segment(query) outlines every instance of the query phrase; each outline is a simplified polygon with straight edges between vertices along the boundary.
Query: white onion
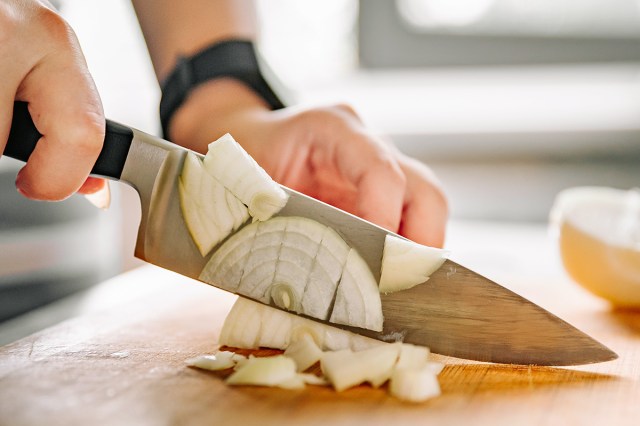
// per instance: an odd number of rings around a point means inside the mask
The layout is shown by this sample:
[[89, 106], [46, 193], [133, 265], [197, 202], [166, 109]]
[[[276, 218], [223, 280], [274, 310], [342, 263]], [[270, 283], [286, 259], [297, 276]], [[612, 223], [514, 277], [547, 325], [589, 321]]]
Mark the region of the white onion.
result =
[[306, 370], [317, 362], [322, 358], [323, 352], [318, 346], [311, 334], [306, 333], [301, 336], [290, 343], [284, 353], [284, 355], [293, 359], [297, 367], [297, 371], [301, 372]]
[[204, 160], [204, 165], [209, 174], [215, 177], [228, 189], [248, 207], [250, 216], [262, 221], [267, 220], [283, 208], [287, 201], [288, 197], [284, 191], [246, 152], [229, 134], [225, 135], [210, 144]]
[[202, 256], [206, 256], [211, 250], [215, 246], [245, 222], [249, 216], [247, 208], [220, 183], [216, 179], [205, 172], [201, 161], [194, 153], [187, 153], [184, 164], [178, 183], [181, 211], [187, 228]]
[[420, 369], [403, 368], [397, 369], [393, 372], [390, 383], [389, 390], [390, 394], [405, 401], [416, 402], [421, 402], [440, 395], [441, 390], [436, 376], [427, 365]]
[[[231, 375], [227, 378], [226, 382], [231, 385], [281, 386], [289, 388], [295, 387], [296, 373], [294, 360], [281, 355], [276, 356], [255, 358], [248, 359]], [[300, 382], [304, 387], [304, 381], [297, 381], [299, 387]]]
[[388, 293], [408, 289], [428, 280], [429, 276], [442, 265], [449, 255], [449, 251], [422, 245], [387, 233], [384, 246], [381, 269], [381, 277], [379, 287], [380, 293]]
[[[249, 224], [227, 240], [217, 249], [201, 273], [199, 279], [266, 304], [272, 303], [281, 308], [325, 320], [329, 315], [332, 322], [380, 331], [383, 322], [379, 291], [374, 278], [366, 263], [354, 249], [350, 249], [337, 233], [324, 225], [310, 219], [299, 217], [275, 217], [266, 221]], [[335, 293], [334, 310], [330, 312]]]
[[185, 362], [190, 366], [215, 371], [222, 370], [234, 367], [236, 364], [235, 353], [227, 351], [221, 351], [213, 355], [205, 355], [192, 358]]

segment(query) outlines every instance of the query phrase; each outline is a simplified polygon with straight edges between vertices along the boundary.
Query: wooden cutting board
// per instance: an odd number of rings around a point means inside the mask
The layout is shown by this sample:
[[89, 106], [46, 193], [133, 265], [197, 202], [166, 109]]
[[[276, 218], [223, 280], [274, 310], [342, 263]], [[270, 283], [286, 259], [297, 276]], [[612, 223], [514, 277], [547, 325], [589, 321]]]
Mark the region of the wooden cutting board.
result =
[[218, 374], [185, 367], [184, 361], [193, 356], [211, 352], [234, 296], [151, 266], [145, 266], [102, 284], [94, 290], [86, 303], [104, 306], [101, 311], [80, 316], [0, 349], [0, 425], [253, 425], [288, 424], [335, 425], [358, 424], [376, 425], [435, 424], [511, 425], [550, 424], [623, 424], [636, 425], [640, 423], [640, 312], [612, 311], [603, 304], [569, 285], [531, 287], [528, 296], [606, 344], [621, 356], [618, 360], [601, 364], [568, 368], [533, 367], [487, 364], [440, 357], [447, 365], [440, 377], [443, 395], [420, 405], [404, 403], [388, 396], [385, 390], [362, 386], [338, 394], [329, 388], [310, 386], [303, 390], [290, 390], [226, 386]]

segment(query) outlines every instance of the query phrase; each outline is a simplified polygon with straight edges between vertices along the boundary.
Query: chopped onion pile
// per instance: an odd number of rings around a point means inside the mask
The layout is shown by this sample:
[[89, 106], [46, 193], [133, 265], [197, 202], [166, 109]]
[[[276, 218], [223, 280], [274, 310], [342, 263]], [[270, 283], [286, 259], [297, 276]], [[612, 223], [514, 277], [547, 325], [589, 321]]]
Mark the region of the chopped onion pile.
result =
[[256, 219], [262, 221], [267, 220], [283, 208], [287, 201], [288, 197], [284, 191], [277, 183], [273, 181], [263, 168], [258, 165], [255, 161], [233, 138], [230, 134], [226, 134], [210, 144], [204, 160], [204, 166], [208, 173], [215, 177], [248, 207], [249, 214]]
[[[400, 399], [413, 402], [420, 402], [441, 394], [437, 378], [444, 365], [429, 361], [429, 350], [423, 347], [399, 343], [383, 343], [288, 314], [284, 312], [240, 297], [225, 320], [220, 343], [225, 345], [251, 349], [260, 346], [271, 346], [265, 343], [273, 342], [275, 348], [286, 349], [283, 355], [257, 358], [242, 358], [237, 362], [228, 351], [187, 361], [189, 365], [206, 369], [219, 370], [223, 364], [228, 368], [235, 367], [236, 371], [227, 379], [227, 383], [234, 385], [272, 386], [293, 389], [303, 388], [305, 384], [320, 385], [331, 384], [337, 392], [367, 382], [376, 388], [389, 381], [389, 393]], [[302, 372], [319, 362], [324, 377]], [[325, 351], [328, 340], [334, 351]], [[281, 336], [275, 336], [270, 327], [274, 327]], [[352, 346], [366, 349], [353, 351]], [[246, 341], [251, 341], [250, 347], [242, 344]], [[339, 339], [326, 339], [339, 334]], [[258, 332], [246, 332], [247, 327]], [[247, 335], [253, 336], [246, 340]]]
[[388, 234], [385, 239], [382, 262], [379, 289], [380, 293], [389, 293], [411, 288], [427, 281], [430, 275], [442, 265], [449, 255], [448, 251], [423, 245]]
[[228, 239], [216, 250], [199, 277], [202, 281], [215, 284], [230, 291], [238, 293], [266, 304], [272, 303], [281, 308], [336, 323], [381, 331], [383, 322], [379, 290], [373, 275], [365, 262], [355, 250], [350, 248], [338, 234], [330, 228], [310, 219], [299, 217], [276, 217], [266, 221], [249, 224]]

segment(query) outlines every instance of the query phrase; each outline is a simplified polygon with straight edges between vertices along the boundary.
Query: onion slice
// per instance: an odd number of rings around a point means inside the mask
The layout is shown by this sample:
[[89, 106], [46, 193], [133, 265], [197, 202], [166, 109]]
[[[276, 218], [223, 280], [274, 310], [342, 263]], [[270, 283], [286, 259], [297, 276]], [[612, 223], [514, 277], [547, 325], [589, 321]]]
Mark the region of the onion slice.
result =
[[230, 134], [226, 134], [209, 145], [207, 154], [204, 160], [204, 166], [208, 173], [216, 178], [248, 207], [249, 214], [256, 219], [262, 221], [267, 220], [283, 208], [287, 201], [288, 196], [284, 191], [233, 138]]
[[287, 357], [278, 354], [278, 356], [254, 358], [250, 358], [243, 362], [241, 367], [237, 369], [234, 373], [227, 378], [226, 382], [231, 385], [277, 386], [280, 386], [288, 388], [304, 386], [304, 381], [300, 380], [296, 381], [297, 375], [294, 361]]
[[236, 354], [228, 351], [220, 351], [213, 355], [205, 355], [192, 358], [186, 361], [187, 365], [194, 367], [215, 371], [227, 369], [234, 367], [236, 364]]
[[287, 348], [283, 354], [293, 359], [296, 364], [297, 371], [301, 372], [306, 370], [317, 362], [322, 358], [323, 353], [316, 343], [312, 335], [308, 333], [303, 333], [301, 337], [293, 341]]
[[427, 281], [430, 275], [442, 265], [449, 255], [448, 251], [418, 244], [412, 241], [387, 234], [384, 246], [379, 287], [380, 293], [389, 293], [408, 289]]
[[186, 156], [181, 175], [178, 180], [178, 185], [181, 210], [188, 230], [202, 256], [206, 256], [212, 248], [241, 226], [249, 218], [248, 209], [219, 182], [205, 171], [201, 160], [193, 153], [189, 152]]

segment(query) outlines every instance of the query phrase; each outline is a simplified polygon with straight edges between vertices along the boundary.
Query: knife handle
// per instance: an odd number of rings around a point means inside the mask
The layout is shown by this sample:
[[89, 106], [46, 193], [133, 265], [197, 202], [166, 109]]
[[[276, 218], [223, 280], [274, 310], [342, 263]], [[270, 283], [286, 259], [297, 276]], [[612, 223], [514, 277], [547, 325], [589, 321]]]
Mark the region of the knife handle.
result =
[[[133, 137], [133, 129], [106, 119], [106, 132], [103, 147], [96, 162], [91, 171], [91, 175], [119, 180], [121, 175]], [[35, 148], [39, 140], [42, 136], [35, 126], [28, 110], [28, 103], [17, 101], [14, 105], [12, 122], [9, 137], [4, 151], [4, 155], [26, 162]]]

